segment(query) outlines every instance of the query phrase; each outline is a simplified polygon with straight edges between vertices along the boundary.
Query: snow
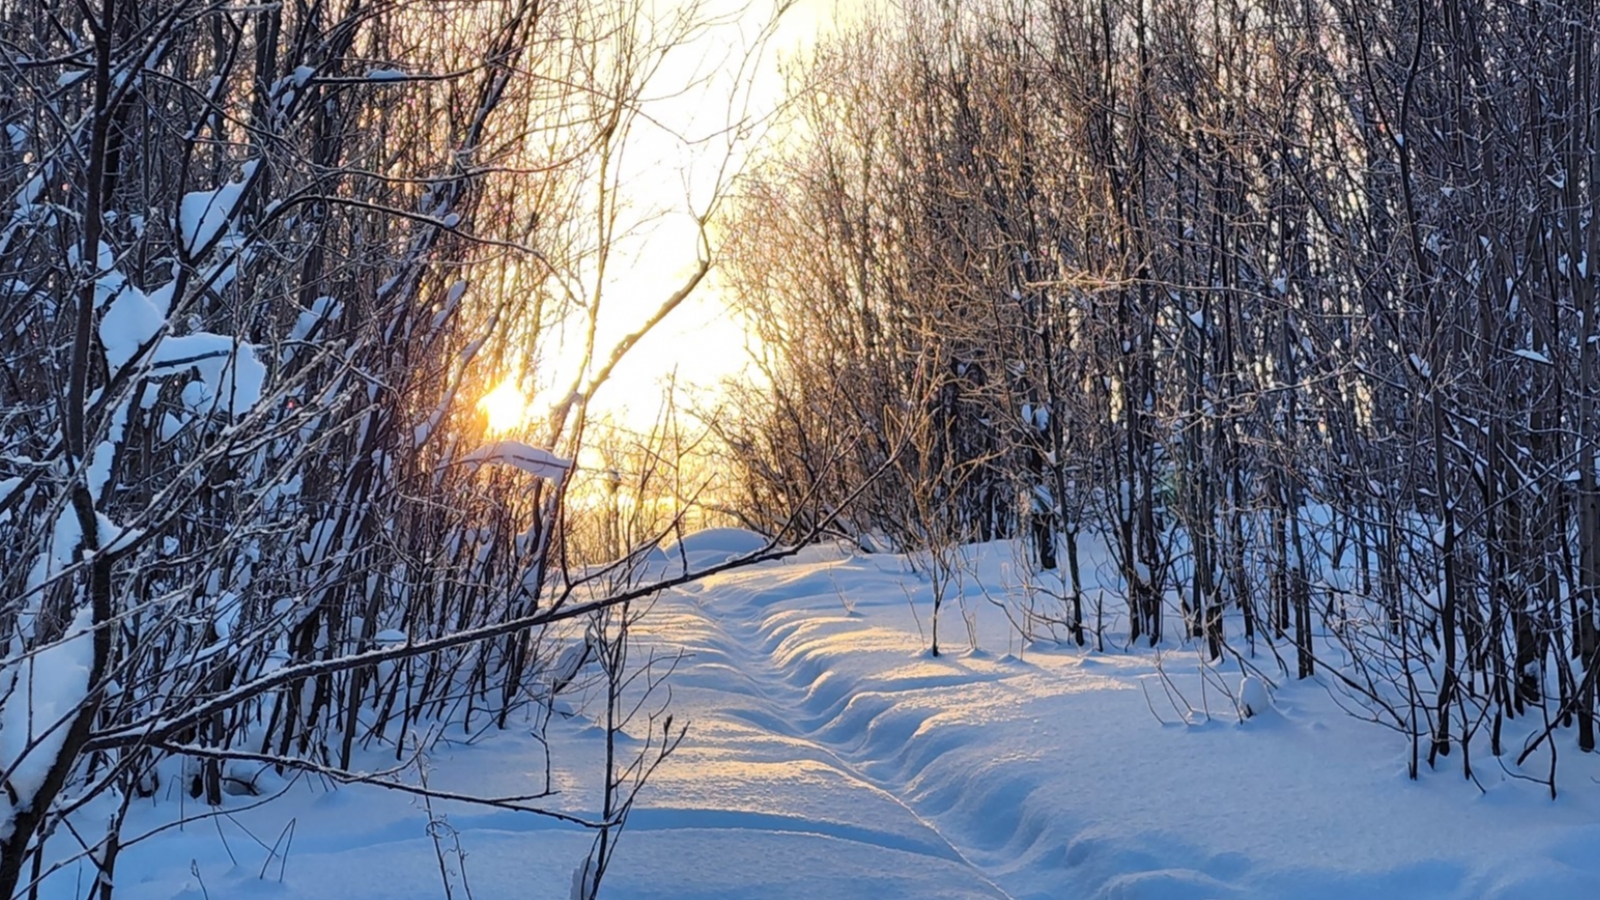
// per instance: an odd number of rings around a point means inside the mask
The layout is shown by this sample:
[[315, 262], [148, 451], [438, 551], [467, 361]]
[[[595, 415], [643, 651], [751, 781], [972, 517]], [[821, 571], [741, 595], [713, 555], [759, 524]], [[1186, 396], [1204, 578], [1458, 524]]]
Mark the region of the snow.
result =
[[227, 229], [237, 224], [234, 220], [236, 209], [259, 164], [259, 159], [243, 164], [241, 180], [226, 183], [214, 190], [192, 192], [185, 194], [180, 203], [178, 225], [183, 249], [191, 256], [209, 247]]
[[166, 322], [167, 311], [158, 307], [144, 292], [125, 284], [111, 302], [99, 324], [99, 333], [111, 370], [118, 371], [132, 359], [141, 347], [153, 340]]
[[21, 476], [16, 477], [0, 478], [0, 505], [3, 505], [17, 489], [19, 489], [23, 482]]
[[152, 355], [152, 366], [156, 368], [192, 368], [200, 378], [189, 384], [183, 394], [185, 403], [196, 412], [209, 413], [220, 405], [232, 416], [244, 415], [259, 402], [265, 388], [267, 373], [253, 346], [227, 336], [202, 332], [183, 336], [167, 336]]
[[1050, 419], [1050, 411], [1047, 406], [1028, 403], [1023, 403], [1021, 409], [1021, 415], [1023, 422], [1031, 426], [1036, 430], [1042, 432], [1048, 428]]
[[510, 465], [535, 476], [552, 480], [560, 480], [572, 467], [572, 462], [557, 456], [549, 450], [533, 447], [520, 441], [504, 440], [485, 445], [472, 451], [462, 458], [462, 462], [501, 463]]
[[1242, 679], [1239, 689], [1239, 705], [1244, 716], [1251, 717], [1263, 714], [1271, 710], [1272, 706], [1270, 695], [1265, 683], [1260, 677], [1253, 675], [1247, 675]]
[[0, 670], [0, 756], [0, 771], [7, 789], [0, 792], [0, 840], [11, 836], [14, 813], [27, 810], [32, 799], [43, 785], [67, 737], [66, 723], [86, 697], [93, 644], [88, 634], [91, 619], [87, 608], [80, 610], [62, 638], [20, 658], [9, 656]]
[[136, 543], [144, 538], [146, 531], [141, 528], [124, 528], [102, 513], [96, 513], [98, 536], [103, 551], [114, 554], [124, 552]]
[[[37, 559], [30, 573], [27, 584], [30, 594], [75, 563], [82, 541], [82, 534], [76, 512], [69, 507], [57, 511], [49, 540], [44, 550]], [[30, 626], [22, 629], [26, 632], [31, 631]], [[25, 617], [31, 617], [32, 613], [25, 613]]]
[[342, 305], [335, 298], [328, 296], [320, 296], [314, 300], [309, 308], [301, 311], [291, 331], [289, 341], [302, 341], [308, 338], [316, 327], [324, 321], [338, 318], [342, 311]]
[[712, 528], [689, 534], [679, 541], [669, 541], [661, 547], [662, 555], [671, 560], [687, 559], [692, 569], [703, 568], [724, 563], [732, 559], [757, 552], [768, 547], [769, 539], [753, 531], [737, 528]]
[[[1558, 801], [1485, 755], [1476, 767], [1482, 788], [1462, 779], [1455, 759], [1413, 782], [1405, 779], [1405, 739], [1344, 712], [1328, 684], [1284, 677], [1269, 652], [1215, 669], [1181, 645], [1129, 649], [1116, 602], [1107, 600], [1106, 652], [1017, 637], [987, 595], [1012, 603], [1026, 600], [1017, 547], [995, 544], [964, 551], [969, 587], [946, 608], [971, 613], [975, 645], [935, 658], [925, 651], [929, 589], [900, 557], [823, 546], [663, 592], [638, 629], [639, 659], [676, 660], [669, 710], [691, 730], [638, 799], [601, 888], [610, 900], [954, 898], [1591, 898], [1600, 894], [1599, 762], [1561, 741], [1565, 789]], [[269, 896], [283, 900], [443, 897], [428, 812], [411, 798], [366, 785], [338, 789], [306, 778], [266, 807], [236, 797], [217, 826], [172, 829], [126, 848], [118, 868], [118, 897], [134, 900]], [[443, 818], [467, 856], [446, 861], [466, 870], [476, 897], [567, 898], [593, 834], [527, 813], [434, 801], [434, 821]], [[428, 757], [430, 785], [501, 797], [540, 787], [545, 746], [521, 723], [482, 740], [441, 744]], [[550, 746], [571, 748], [552, 767], [559, 808], [591, 818], [598, 806], [593, 777], [604, 746], [592, 709], [579, 702], [574, 716], [552, 718]], [[721, 529], [686, 536], [668, 551], [709, 559], [756, 550], [766, 541], [752, 532]], [[170, 788], [131, 810], [129, 831], [141, 833], [179, 814], [181, 789]], [[69, 897], [90, 875], [71, 866], [45, 885], [46, 900]], [[1086, 549], [1090, 609], [1100, 597], [1101, 551]], [[393, 751], [376, 748], [364, 764], [393, 765]], [[640, 745], [642, 722], [623, 738], [624, 749]], [[288, 854], [269, 849], [293, 828]]]

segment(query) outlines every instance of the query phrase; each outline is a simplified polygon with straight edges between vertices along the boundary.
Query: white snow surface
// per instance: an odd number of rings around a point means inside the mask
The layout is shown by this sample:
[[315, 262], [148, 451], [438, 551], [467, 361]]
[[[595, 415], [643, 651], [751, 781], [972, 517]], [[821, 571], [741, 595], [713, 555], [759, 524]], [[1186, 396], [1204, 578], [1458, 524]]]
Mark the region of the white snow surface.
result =
[[112, 299], [97, 328], [112, 372], [122, 370], [143, 348], [150, 347], [146, 360], [153, 370], [193, 369], [199, 376], [183, 394], [187, 403], [195, 412], [210, 413], [220, 408], [235, 416], [249, 412], [262, 398], [268, 374], [253, 345], [225, 335], [202, 332], [184, 335], [160, 334], [169, 317], [173, 287], [170, 283], [148, 294], [126, 283], [126, 279], [113, 270], [100, 279]]
[[[1267, 651], [1254, 661], [1272, 685], [1271, 713], [1241, 720], [1229, 691], [1256, 694], [1235, 664], [1203, 673], [1194, 650], [1171, 643], [1158, 655], [1109, 633], [1106, 652], [1016, 639], [976, 585], [1001, 593], [1023, 568], [1007, 546], [977, 550], [973, 588], [947, 608], [944, 657], [930, 657], [907, 599], [927, 627], [928, 587], [896, 556], [815, 547], [789, 560], [728, 572], [662, 594], [641, 633], [651, 655], [680, 659], [671, 680], [671, 709], [690, 735], [651, 782], [628, 823], [601, 892], [614, 900], [1048, 898], [1593, 898], [1600, 895], [1600, 764], [1561, 732], [1562, 794], [1552, 802], [1543, 786], [1513, 777], [1486, 754], [1474, 761], [1481, 788], [1462, 778], [1458, 754], [1414, 782], [1405, 778], [1406, 741], [1392, 732], [1343, 713], [1323, 682], [1284, 679]], [[369, 787], [328, 788], [305, 779], [259, 810], [235, 796], [230, 814], [127, 847], [117, 868], [117, 896], [126, 900], [436, 898], [445, 896], [426, 815], [414, 799]], [[435, 803], [460, 839], [473, 896], [566, 898], [591, 836], [577, 829], [524, 813]], [[504, 795], [536, 789], [545, 762], [538, 743], [521, 727], [436, 748], [428, 780], [440, 789]], [[554, 769], [561, 806], [592, 813], [602, 737], [580, 702], [577, 716], [556, 719], [551, 742], [577, 749]], [[175, 785], [134, 807], [130, 833], [171, 819], [187, 800]], [[45, 886], [48, 899], [75, 897], [93, 876], [70, 867]], [[685, 539], [720, 553], [752, 537], [723, 533]], [[967, 647], [957, 609], [973, 614], [979, 647]], [[271, 853], [292, 822], [294, 838], [285, 860]], [[393, 751], [374, 748], [370, 767], [392, 765]]]
[[770, 542], [766, 537], [748, 530], [737, 528], [711, 528], [687, 535], [680, 541], [669, 541], [661, 547], [661, 555], [671, 561], [688, 560], [691, 571], [721, 564], [733, 559], [765, 549]]

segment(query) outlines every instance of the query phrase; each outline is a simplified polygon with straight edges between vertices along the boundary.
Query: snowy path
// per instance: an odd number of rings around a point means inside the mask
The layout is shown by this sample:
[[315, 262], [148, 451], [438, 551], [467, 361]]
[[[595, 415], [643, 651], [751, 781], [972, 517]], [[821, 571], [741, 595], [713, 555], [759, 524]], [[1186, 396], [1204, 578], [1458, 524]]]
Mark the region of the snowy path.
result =
[[[693, 722], [692, 737], [655, 780], [649, 807], [636, 812], [611, 884], [618, 894], [633, 897], [845, 897], [1010, 898], [968, 856], [891, 790], [867, 777], [828, 736], [828, 694], [807, 687], [801, 669], [785, 671], [774, 655], [781, 643], [741, 601], [743, 592], [733, 589], [707, 609], [680, 594], [657, 607], [650, 625], [666, 646], [688, 653], [685, 666], [673, 679], [673, 709]], [[684, 845], [702, 843], [703, 863], [684, 859]], [[651, 825], [670, 826], [672, 835], [656, 835]]]

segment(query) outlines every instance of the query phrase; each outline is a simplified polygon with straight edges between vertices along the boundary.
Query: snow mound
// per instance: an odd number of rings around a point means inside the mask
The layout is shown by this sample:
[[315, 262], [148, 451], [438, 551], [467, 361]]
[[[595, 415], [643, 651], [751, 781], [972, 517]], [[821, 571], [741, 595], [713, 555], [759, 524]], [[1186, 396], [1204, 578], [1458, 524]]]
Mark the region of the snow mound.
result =
[[1273, 708], [1269, 692], [1264, 682], [1258, 677], [1254, 675], [1247, 675], [1242, 680], [1239, 692], [1239, 701], [1244, 717], [1248, 718], [1262, 714]]
[[668, 560], [688, 559], [692, 569], [719, 564], [766, 548], [770, 540], [759, 534], [745, 529], [724, 527], [703, 530], [687, 535], [677, 542], [664, 544], [661, 549]]

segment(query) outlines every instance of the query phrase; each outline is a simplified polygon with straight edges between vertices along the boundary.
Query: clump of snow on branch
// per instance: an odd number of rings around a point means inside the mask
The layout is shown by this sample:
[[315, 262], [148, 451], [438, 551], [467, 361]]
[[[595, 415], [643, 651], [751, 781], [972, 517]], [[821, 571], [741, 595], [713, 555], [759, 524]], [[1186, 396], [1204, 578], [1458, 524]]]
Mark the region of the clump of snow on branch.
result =
[[265, 386], [268, 371], [258, 358], [253, 346], [228, 336], [203, 332], [179, 337], [169, 337], [162, 341], [153, 357], [153, 365], [158, 368], [192, 367], [200, 377], [186, 388], [183, 394], [184, 403], [196, 412], [207, 413], [219, 408], [234, 416], [245, 414], [259, 402]]
[[259, 166], [259, 160], [254, 160], [243, 165], [241, 180], [229, 182], [214, 190], [192, 192], [185, 195], [180, 202], [178, 229], [183, 248], [188, 254], [193, 255], [209, 247], [226, 228], [235, 222], [235, 211]]
[[462, 461], [489, 464], [496, 463], [510, 465], [535, 476], [557, 481], [573, 468], [572, 462], [544, 449], [534, 447], [520, 441], [505, 440], [489, 444], [472, 451], [463, 457]]
[[86, 698], [94, 643], [89, 637], [91, 621], [87, 607], [79, 611], [64, 637], [27, 655], [14, 645], [7, 655], [0, 676], [0, 773], [5, 779], [0, 795], [0, 840], [11, 836], [15, 813], [27, 810], [46, 780], [67, 737], [67, 723]]
[[[119, 288], [100, 322], [99, 333], [112, 372], [119, 371], [138, 353], [139, 349], [152, 341], [166, 322], [171, 293], [158, 291], [155, 298], [123, 282]], [[111, 273], [101, 278], [103, 284], [114, 276], [120, 281], [121, 276]]]
[[148, 348], [148, 363], [153, 373], [193, 370], [199, 376], [183, 393], [184, 404], [197, 413], [209, 413], [220, 408], [235, 416], [245, 414], [260, 401], [268, 374], [253, 346], [229, 336], [207, 332], [162, 336], [161, 331], [169, 324], [172, 284], [147, 293], [127, 284], [120, 274], [111, 269], [100, 281], [114, 284], [113, 296], [99, 324], [99, 335], [111, 370], [118, 373]]

